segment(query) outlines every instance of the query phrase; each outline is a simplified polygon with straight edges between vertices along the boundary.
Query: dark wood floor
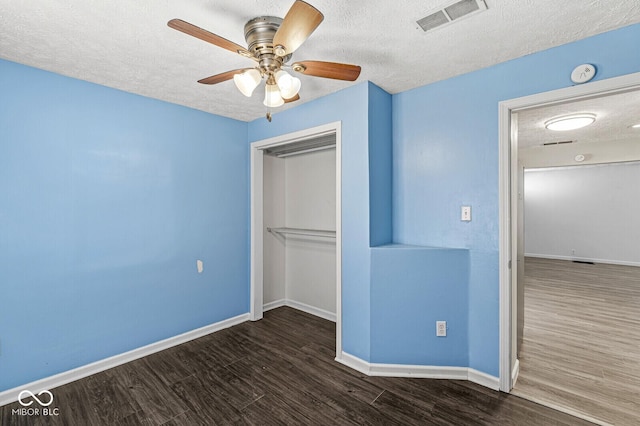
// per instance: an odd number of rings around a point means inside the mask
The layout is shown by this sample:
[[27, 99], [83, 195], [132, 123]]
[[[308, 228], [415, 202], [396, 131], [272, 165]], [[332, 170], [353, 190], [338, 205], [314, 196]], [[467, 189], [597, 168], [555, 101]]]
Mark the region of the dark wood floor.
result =
[[50, 408], [58, 408], [59, 416], [35, 417], [12, 415], [12, 410], [21, 407], [16, 403], [0, 407], [0, 424], [5, 425], [61, 424], [68, 425], [194, 425], [237, 424], [266, 425], [290, 424], [309, 425], [568, 425], [589, 424], [581, 420], [511, 395], [498, 392], [464, 381], [368, 377], [335, 362], [335, 324], [289, 308], [283, 307], [266, 313], [264, 320], [239, 325], [52, 390], [55, 400]]
[[628, 266], [574, 263], [569, 261], [531, 258], [525, 258], [525, 318], [524, 339], [520, 357], [520, 374], [513, 391], [516, 395], [564, 409], [605, 424], [626, 425], [640, 425], [640, 268]]

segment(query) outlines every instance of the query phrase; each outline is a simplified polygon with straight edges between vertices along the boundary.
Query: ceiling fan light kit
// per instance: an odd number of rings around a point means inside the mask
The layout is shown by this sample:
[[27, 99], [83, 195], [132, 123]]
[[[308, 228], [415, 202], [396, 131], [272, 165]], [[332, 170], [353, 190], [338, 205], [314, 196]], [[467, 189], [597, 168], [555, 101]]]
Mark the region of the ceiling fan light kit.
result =
[[284, 100], [280, 93], [278, 88], [276, 84], [268, 84], [268, 82], [265, 86], [265, 97], [263, 103], [266, 107], [273, 108], [281, 106], [284, 104]]
[[297, 95], [301, 87], [301, 81], [296, 77], [292, 76], [283, 70], [276, 71], [275, 78], [276, 82], [281, 94], [284, 99], [292, 98]]
[[203, 84], [216, 84], [233, 78], [235, 85], [243, 95], [250, 97], [261, 81], [265, 80], [265, 96], [263, 104], [269, 108], [274, 108], [299, 99], [298, 93], [301, 87], [301, 81], [281, 68], [286, 68], [310, 76], [349, 81], [356, 81], [362, 69], [356, 65], [318, 61], [301, 61], [288, 65], [292, 55], [316, 29], [324, 18], [323, 14], [305, 1], [296, 0], [283, 19], [271, 16], [262, 16], [251, 19], [245, 25], [244, 30], [247, 49], [224, 38], [179, 19], [172, 19], [167, 26], [257, 62], [257, 67], [229, 71], [199, 80]]
[[260, 72], [256, 69], [250, 69], [238, 74], [233, 75], [234, 82], [236, 86], [241, 93], [247, 97], [251, 97], [252, 94], [255, 89], [260, 83], [262, 79]]

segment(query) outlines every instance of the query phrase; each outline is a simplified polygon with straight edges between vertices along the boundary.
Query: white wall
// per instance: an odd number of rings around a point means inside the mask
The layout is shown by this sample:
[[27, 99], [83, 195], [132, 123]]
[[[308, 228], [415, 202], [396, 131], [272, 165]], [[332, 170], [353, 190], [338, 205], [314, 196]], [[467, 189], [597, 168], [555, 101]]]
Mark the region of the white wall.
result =
[[[520, 164], [526, 168], [532, 168], [594, 164], [617, 162], [640, 161], [640, 139], [635, 140], [617, 141], [611, 140], [589, 143], [578, 143], [544, 146], [535, 146], [524, 148], [520, 148], [518, 154]], [[575, 161], [575, 155], [582, 154], [585, 158], [583, 162], [579, 163]]]
[[266, 304], [285, 299], [285, 242], [283, 238], [267, 232], [266, 227], [285, 227], [285, 160], [265, 155], [263, 163], [263, 219], [266, 226], [263, 231], [263, 303]]
[[628, 264], [640, 266], [640, 162], [631, 162], [525, 170], [525, 252], [527, 256], [593, 261], [600, 263]]
[[[331, 149], [286, 158], [286, 223], [288, 227], [332, 230], [336, 229], [336, 150]], [[286, 248], [286, 298], [336, 314], [336, 248], [334, 239], [288, 236]]]
[[[278, 159], [268, 156], [264, 156], [264, 222], [266, 227], [284, 227], [329, 230], [336, 230], [336, 149], [330, 149]], [[282, 301], [309, 306], [322, 312], [326, 318], [336, 314], [336, 252], [335, 239], [316, 237], [288, 235], [286, 237], [264, 232], [264, 304]]]

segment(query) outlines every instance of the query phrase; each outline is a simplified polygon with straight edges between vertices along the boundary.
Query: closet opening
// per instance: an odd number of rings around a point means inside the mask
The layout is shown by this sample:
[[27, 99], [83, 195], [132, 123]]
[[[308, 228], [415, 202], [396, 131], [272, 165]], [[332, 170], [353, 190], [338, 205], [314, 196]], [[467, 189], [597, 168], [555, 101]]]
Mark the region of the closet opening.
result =
[[264, 311], [284, 306], [288, 306], [336, 323], [336, 350], [341, 352], [341, 291], [341, 233], [340, 184], [341, 158], [340, 123], [336, 122], [306, 130], [251, 143], [251, 320], [261, 320]]

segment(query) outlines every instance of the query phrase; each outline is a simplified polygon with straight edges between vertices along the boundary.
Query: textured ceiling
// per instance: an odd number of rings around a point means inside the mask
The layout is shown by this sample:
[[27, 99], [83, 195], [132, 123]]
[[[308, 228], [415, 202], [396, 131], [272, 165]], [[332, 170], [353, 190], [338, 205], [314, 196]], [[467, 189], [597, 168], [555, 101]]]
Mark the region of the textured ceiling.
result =
[[[167, 27], [166, 22], [173, 18], [180, 18], [244, 46], [243, 26], [246, 21], [260, 15], [284, 16], [294, 0], [136, 0], [0, 0], [0, 57], [64, 75], [246, 121], [264, 116], [261, 91], [257, 90], [251, 99], [242, 96], [231, 81], [212, 86], [197, 84], [198, 79], [229, 70], [251, 66], [251, 61]], [[400, 92], [640, 21], [640, 2], [636, 0], [486, 0], [488, 10], [436, 31], [424, 33], [415, 22], [443, 4], [442, 0], [353, 1], [308, 0], [325, 15], [325, 20], [294, 55], [294, 60], [320, 60], [351, 63], [362, 65], [362, 74], [355, 83], [302, 76], [301, 103], [320, 97], [361, 81], [370, 80], [391, 93]]]
[[[621, 142], [634, 141], [640, 144], [640, 130], [629, 127], [640, 123], [640, 91], [629, 92], [533, 109], [518, 113], [518, 146], [522, 148], [540, 146], [546, 143], [565, 141], [572, 141], [576, 143], [611, 142]], [[596, 115], [596, 122], [584, 128], [571, 131], [553, 131], [546, 129], [544, 123], [553, 117], [562, 116], [576, 113], [592, 113]]]

